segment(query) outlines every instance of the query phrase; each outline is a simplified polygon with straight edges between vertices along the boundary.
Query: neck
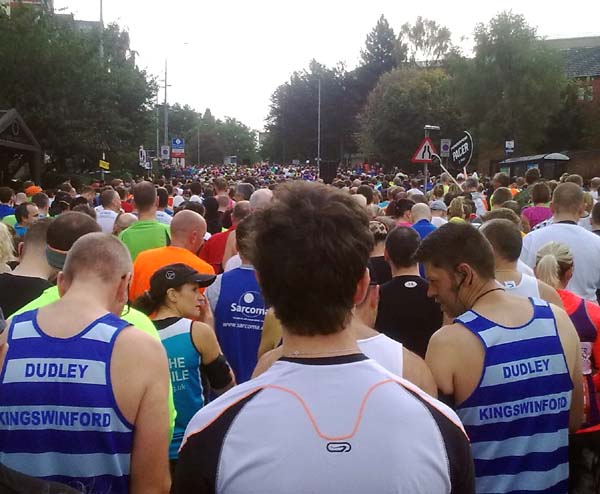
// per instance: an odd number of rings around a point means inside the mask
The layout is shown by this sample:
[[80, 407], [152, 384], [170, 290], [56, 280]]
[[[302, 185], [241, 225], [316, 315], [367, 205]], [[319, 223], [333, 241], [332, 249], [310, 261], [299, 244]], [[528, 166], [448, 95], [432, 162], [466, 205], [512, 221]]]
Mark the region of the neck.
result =
[[96, 280], [75, 281], [70, 285], [67, 292], [62, 295], [58, 303], [83, 311], [109, 312], [120, 317], [124, 304], [119, 304], [115, 299], [115, 292], [117, 287], [114, 283], [109, 285]]
[[162, 305], [156, 312], [155, 316], [152, 318], [155, 320], [159, 320], [166, 319], [172, 317], [183, 317], [181, 313], [175, 308], [164, 305]]
[[155, 220], [156, 218], [156, 208], [152, 208], [144, 211], [138, 211], [138, 216], [140, 221], [148, 221]]
[[385, 247], [385, 243], [376, 243], [371, 254], [371, 257], [380, 257], [384, 256]]
[[352, 320], [349, 328], [354, 334], [355, 340], [364, 339], [376, 336], [380, 333], [366, 324], [360, 317], [359, 315], [355, 314]]
[[346, 328], [333, 334], [327, 335], [304, 336], [293, 334], [284, 328], [283, 335], [282, 354], [286, 356], [294, 356], [294, 354], [301, 358], [343, 355], [358, 353], [360, 352], [355, 339], [354, 333]]
[[500, 301], [503, 293], [501, 287], [498, 287], [497, 283], [494, 278], [476, 287], [471, 288], [465, 295], [465, 307], [468, 309], [472, 309], [484, 302], [487, 303], [496, 303]]
[[418, 265], [416, 264], [412, 266], [408, 267], [395, 267], [390, 261], [389, 264], [391, 269], [392, 277], [407, 276], [420, 276], [419, 269]]
[[564, 221], [572, 221], [576, 223], [577, 223], [580, 217], [578, 212], [574, 213], [563, 212], [563, 213], [556, 212], [553, 216], [553, 222], [556, 223]]
[[56, 274], [56, 270], [47, 264], [44, 250], [27, 255], [23, 256], [20, 263], [12, 272], [13, 274], [21, 276], [42, 278], [48, 280]]

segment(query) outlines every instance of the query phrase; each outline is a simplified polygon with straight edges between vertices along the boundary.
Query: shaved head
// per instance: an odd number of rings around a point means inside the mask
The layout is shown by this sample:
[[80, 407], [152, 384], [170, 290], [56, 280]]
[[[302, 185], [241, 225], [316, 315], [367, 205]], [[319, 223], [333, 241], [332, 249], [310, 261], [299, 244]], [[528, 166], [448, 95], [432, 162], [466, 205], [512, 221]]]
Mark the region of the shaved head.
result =
[[430, 208], [427, 204], [421, 203], [416, 203], [411, 209], [411, 215], [414, 223], [424, 219], [431, 221], [432, 217]]
[[205, 235], [207, 230], [207, 225], [205, 220], [201, 215], [194, 211], [190, 210], [181, 210], [174, 216], [170, 226], [171, 230], [171, 236], [174, 242], [175, 243], [184, 240], [190, 232], [197, 231], [202, 238]]
[[554, 212], [559, 213], [567, 213], [578, 214], [583, 205], [584, 196], [580, 186], [571, 182], [567, 182], [558, 185], [554, 191], [551, 205]]
[[106, 283], [119, 282], [125, 274], [132, 273], [132, 260], [129, 252], [123, 243], [114, 236], [103, 233], [89, 233], [79, 238], [74, 244], [67, 255], [63, 271], [63, 276], [70, 281], [88, 277], [98, 279]]
[[249, 200], [251, 210], [256, 211], [261, 210], [265, 208], [271, 203], [273, 196], [273, 192], [269, 189], [259, 189], [252, 194]]

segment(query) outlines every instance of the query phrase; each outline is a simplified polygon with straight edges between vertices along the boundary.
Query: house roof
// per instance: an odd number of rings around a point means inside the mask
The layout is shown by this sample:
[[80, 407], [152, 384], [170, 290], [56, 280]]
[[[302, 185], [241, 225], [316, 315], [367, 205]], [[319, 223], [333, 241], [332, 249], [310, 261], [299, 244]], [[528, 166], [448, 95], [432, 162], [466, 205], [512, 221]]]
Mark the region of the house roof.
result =
[[565, 73], [568, 78], [600, 77], [600, 36], [589, 36], [587, 37], [557, 39], [543, 40], [546, 45], [560, 51], [565, 63]]
[[498, 164], [511, 164], [527, 162], [535, 162], [544, 160], [549, 161], [568, 161], [571, 159], [564, 154], [560, 153], [552, 153], [548, 154], [542, 154], [530, 156], [518, 157], [511, 158], [503, 160]]

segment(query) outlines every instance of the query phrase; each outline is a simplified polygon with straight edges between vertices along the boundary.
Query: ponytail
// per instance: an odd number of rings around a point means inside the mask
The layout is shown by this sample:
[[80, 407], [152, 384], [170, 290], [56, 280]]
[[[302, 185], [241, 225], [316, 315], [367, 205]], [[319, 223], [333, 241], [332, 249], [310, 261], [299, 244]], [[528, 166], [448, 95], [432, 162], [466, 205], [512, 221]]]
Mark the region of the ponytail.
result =
[[145, 291], [143, 294], [135, 299], [132, 304], [132, 307], [138, 310], [147, 315], [151, 314], [157, 310], [161, 302], [155, 300], [149, 291]]
[[537, 278], [556, 289], [561, 288], [561, 284], [567, 271], [573, 267], [573, 256], [568, 246], [555, 242], [550, 242], [540, 248], [536, 255], [536, 265], [535, 272]]

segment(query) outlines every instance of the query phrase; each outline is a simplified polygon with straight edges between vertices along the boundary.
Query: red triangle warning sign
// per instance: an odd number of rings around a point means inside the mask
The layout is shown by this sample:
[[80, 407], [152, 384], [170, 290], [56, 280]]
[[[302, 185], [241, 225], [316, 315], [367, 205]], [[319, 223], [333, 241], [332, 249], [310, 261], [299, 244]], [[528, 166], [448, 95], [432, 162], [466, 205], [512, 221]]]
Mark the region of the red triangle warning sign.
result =
[[432, 163], [433, 155], [438, 153], [430, 138], [426, 137], [421, 143], [411, 159], [412, 163]]

